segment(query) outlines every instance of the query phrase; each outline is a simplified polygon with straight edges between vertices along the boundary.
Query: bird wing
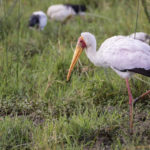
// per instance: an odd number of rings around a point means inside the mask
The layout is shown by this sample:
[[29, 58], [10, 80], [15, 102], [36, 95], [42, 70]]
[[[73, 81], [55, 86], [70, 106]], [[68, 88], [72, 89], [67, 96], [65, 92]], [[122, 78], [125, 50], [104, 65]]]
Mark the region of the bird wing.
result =
[[66, 7], [63, 6], [65, 5], [59, 4], [57, 5], [53, 5], [49, 7], [47, 11], [47, 15], [51, 15], [53, 13], [58, 12]]
[[54, 6], [50, 6], [48, 9], [47, 14], [50, 18], [58, 21], [62, 21], [66, 19], [67, 17], [71, 15], [75, 15], [75, 13], [71, 7], [68, 7], [64, 5], [52, 5]]
[[123, 36], [116, 36], [111, 38], [110, 38], [103, 43], [98, 52], [100, 56], [100, 52], [101, 53], [101, 57], [103, 57], [103, 63], [107, 66], [115, 68], [119, 70], [131, 70], [137, 68], [142, 68], [146, 70], [149, 70], [150, 68], [150, 47], [149, 45], [137, 40], [133, 39]]
[[54, 13], [51, 15], [51, 19], [53, 19], [57, 21], [64, 21], [67, 17], [72, 16], [72, 13], [69, 11], [65, 10], [61, 10], [58, 12]]
[[40, 16], [40, 25], [42, 29], [46, 26], [47, 22], [47, 17], [45, 16]]

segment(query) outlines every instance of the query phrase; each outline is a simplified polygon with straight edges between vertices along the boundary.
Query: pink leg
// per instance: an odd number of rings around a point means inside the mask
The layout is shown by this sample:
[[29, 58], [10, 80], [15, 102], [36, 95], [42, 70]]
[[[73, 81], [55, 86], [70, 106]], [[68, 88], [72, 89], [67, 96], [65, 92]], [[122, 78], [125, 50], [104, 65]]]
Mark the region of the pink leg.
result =
[[126, 86], [128, 90], [129, 101], [130, 113], [130, 132], [133, 133], [133, 107], [132, 98], [133, 100], [132, 96], [129, 84], [128, 79], [126, 79]]

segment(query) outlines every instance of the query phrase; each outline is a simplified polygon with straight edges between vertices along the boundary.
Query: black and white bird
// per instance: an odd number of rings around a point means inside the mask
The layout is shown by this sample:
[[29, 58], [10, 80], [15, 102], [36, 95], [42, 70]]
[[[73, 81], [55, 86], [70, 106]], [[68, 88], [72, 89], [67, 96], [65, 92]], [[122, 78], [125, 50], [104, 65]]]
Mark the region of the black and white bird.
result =
[[47, 18], [46, 14], [42, 11], [36, 11], [34, 12], [33, 12], [29, 20], [29, 27], [36, 27], [41, 30], [43, 30], [47, 23]]
[[[130, 129], [132, 132], [133, 126], [133, 105], [132, 96], [128, 80], [134, 73], [142, 74], [142, 75], [150, 77], [150, 46], [147, 44], [138, 40], [133, 39], [126, 36], [114, 36], [104, 41], [98, 51], [96, 51], [96, 40], [94, 35], [88, 32], [83, 32], [85, 33], [81, 33], [81, 35], [78, 40], [77, 44], [69, 70], [67, 77], [67, 80], [69, 80], [72, 71], [79, 57], [83, 51], [84, 50], [87, 56], [92, 63], [96, 66], [109, 67], [113, 69], [118, 75], [126, 80], [126, 86], [128, 90], [129, 101], [130, 111]], [[146, 93], [150, 93], [150, 91]]]
[[146, 43], [150, 45], [150, 35], [146, 34], [148, 33], [140, 32], [135, 32], [137, 33], [132, 33], [132, 34], [128, 36], [131, 38], [133, 38], [141, 41]]
[[86, 9], [85, 5], [80, 5], [64, 4], [60, 4], [56, 5], [53, 5], [48, 8], [47, 12], [47, 16], [52, 20], [63, 22], [76, 15], [84, 15], [86, 10]]

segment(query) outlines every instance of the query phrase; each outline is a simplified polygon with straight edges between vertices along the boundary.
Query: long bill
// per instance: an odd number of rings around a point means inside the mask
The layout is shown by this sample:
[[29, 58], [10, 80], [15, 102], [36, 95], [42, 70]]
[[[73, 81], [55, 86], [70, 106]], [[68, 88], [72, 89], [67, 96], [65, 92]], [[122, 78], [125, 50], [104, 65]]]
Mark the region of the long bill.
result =
[[74, 54], [72, 60], [69, 70], [67, 76], [67, 82], [70, 78], [70, 76], [73, 69], [77, 61], [83, 50], [83, 49], [80, 44], [77, 44]]

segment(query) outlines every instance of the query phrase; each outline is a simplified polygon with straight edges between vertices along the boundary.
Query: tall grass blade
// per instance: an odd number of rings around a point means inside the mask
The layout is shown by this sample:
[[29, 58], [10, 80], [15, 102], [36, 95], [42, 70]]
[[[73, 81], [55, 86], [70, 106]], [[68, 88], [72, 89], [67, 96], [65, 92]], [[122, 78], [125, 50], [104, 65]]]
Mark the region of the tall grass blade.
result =
[[17, 89], [18, 89], [19, 79], [19, 50], [20, 36], [20, 17], [21, 11], [20, 13], [21, 7], [21, 2], [22, 1], [18, 0], [19, 1], [18, 4], [18, 23], [17, 32], [18, 30], [17, 35], [17, 50], [16, 54], [17, 58], [16, 73]]
[[138, 0], [137, 8], [136, 19], [135, 27], [134, 34], [135, 32], [134, 37], [135, 39], [137, 29], [138, 21], [139, 13], [139, 9], [140, 3], [139, 5], [140, 1], [141, 0]]

